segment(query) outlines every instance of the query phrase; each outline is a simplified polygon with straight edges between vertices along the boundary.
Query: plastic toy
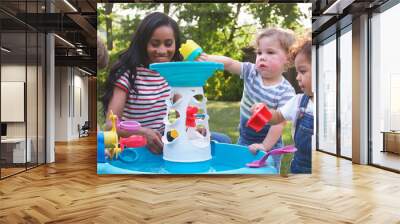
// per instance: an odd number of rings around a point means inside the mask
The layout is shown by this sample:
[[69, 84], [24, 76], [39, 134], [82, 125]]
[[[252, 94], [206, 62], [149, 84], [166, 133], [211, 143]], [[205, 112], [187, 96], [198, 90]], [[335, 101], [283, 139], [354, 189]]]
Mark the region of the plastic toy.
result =
[[105, 153], [104, 138], [104, 132], [100, 131], [99, 131], [97, 135], [97, 146], [98, 150], [97, 155], [97, 161], [100, 163], [104, 163], [105, 161], [105, 157], [106, 157]]
[[272, 114], [264, 104], [258, 104], [253, 114], [249, 119], [247, 122], [247, 126], [253, 129], [257, 132], [259, 132], [267, 123], [272, 117]]
[[196, 119], [205, 119], [206, 115], [205, 114], [201, 114], [197, 113], [195, 116]]
[[[119, 141], [117, 131], [117, 127], [121, 130], [134, 131], [140, 129], [140, 124], [135, 121], [125, 121], [119, 122], [117, 117], [111, 110], [109, 116], [109, 121], [111, 124], [111, 131], [98, 132], [98, 149], [97, 162], [105, 162], [105, 149], [107, 149], [109, 154], [110, 159], [114, 159], [114, 156], [117, 160], [119, 155], [125, 147], [125, 146], [130, 147], [141, 147], [147, 144], [145, 137], [133, 135], [127, 138], [123, 138]], [[119, 142], [121, 145], [119, 148]]]
[[178, 134], [177, 130], [173, 129], [169, 131], [168, 131], [166, 136], [168, 141], [170, 142], [172, 141], [180, 135]]
[[105, 131], [103, 132], [104, 140], [104, 147], [109, 149], [108, 151], [110, 155], [110, 158], [113, 158], [115, 156], [117, 159], [120, 152], [121, 152], [121, 148], [118, 147], [118, 138], [116, 124], [118, 119], [116, 115], [114, 115], [112, 111], [110, 111], [109, 118], [109, 119], [111, 122], [111, 130], [109, 131]]
[[145, 137], [144, 136], [136, 135], [132, 135], [132, 136], [125, 138], [120, 138], [120, 146], [122, 151], [126, 148], [133, 148], [142, 147], [146, 145], [147, 143], [147, 141]]
[[281, 158], [279, 172], [281, 176], [287, 177], [290, 170], [292, 159], [293, 161], [294, 153], [285, 153], [287, 154], [283, 154]]
[[266, 153], [261, 159], [253, 161], [253, 162], [245, 164], [249, 167], [252, 168], [259, 168], [265, 166], [267, 158], [271, 155], [276, 155], [289, 153], [293, 153], [298, 150], [293, 145], [289, 145], [282, 148], [271, 150]]
[[196, 114], [198, 111], [198, 107], [193, 106], [189, 106], [187, 107], [186, 116], [186, 126], [189, 127], [196, 127], [196, 123], [195, 122], [196, 118]]
[[117, 128], [121, 130], [134, 131], [138, 130], [141, 126], [140, 123], [137, 122], [132, 120], [129, 120], [125, 121], [120, 121], [122, 122], [117, 121]]
[[180, 48], [179, 49], [180, 52], [186, 61], [194, 61], [203, 51], [201, 47], [196, 43], [192, 40], [187, 40], [186, 43], [182, 44]]
[[179, 117], [179, 113], [178, 112], [174, 110], [170, 110], [168, 114], [168, 120], [171, 124], [175, 122]]
[[207, 100], [203, 92], [203, 87], [207, 79], [217, 70], [223, 70], [223, 64], [211, 62], [189, 62], [175, 62], [151, 64], [150, 69], [157, 71], [163, 76], [171, 87], [171, 97], [166, 100], [167, 114], [164, 118], [165, 130], [162, 139], [164, 146], [162, 154], [154, 154], [147, 147], [130, 148], [130, 146], [121, 144], [123, 150], [116, 160], [109, 159], [102, 163], [97, 163], [97, 174], [104, 174], [201, 174], [278, 174], [278, 167], [274, 165], [273, 158], [268, 158], [268, 165], [257, 169], [246, 167], [246, 164], [263, 157], [266, 152], [260, 152], [254, 155], [249, 151], [247, 147], [210, 141], [210, 134], [208, 122], [209, 118], [206, 109]]
[[[208, 122], [209, 118], [206, 111], [206, 100], [203, 90], [203, 86], [208, 78], [217, 70], [223, 69], [223, 63], [205, 62], [170, 62], [168, 63], [158, 63], [150, 65], [150, 69], [157, 71], [166, 79], [171, 88], [172, 95], [179, 95], [180, 99], [174, 103], [172, 100], [167, 100], [167, 106], [168, 114], [175, 111], [181, 116], [172, 123], [168, 121], [168, 115], [164, 120], [165, 128], [165, 132], [162, 140], [164, 144], [163, 153], [163, 159], [170, 162], [183, 162], [187, 163], [192, 162], [203, 162], [211, 159], [210, 133]], [[198, 112], [201, 112], [201, 118], [196, 118]], [[202, 128], [202, 134], [197, 129]]]
[[[137, 131], [141, 126], [139, 122], [131, 120], [123, 121], [119, 121], [118, 117], [116, 117], [116, 130]], [[107, 124], [112, 126], [112, 121], [110, 120], [106, 122], [108, 123]]]

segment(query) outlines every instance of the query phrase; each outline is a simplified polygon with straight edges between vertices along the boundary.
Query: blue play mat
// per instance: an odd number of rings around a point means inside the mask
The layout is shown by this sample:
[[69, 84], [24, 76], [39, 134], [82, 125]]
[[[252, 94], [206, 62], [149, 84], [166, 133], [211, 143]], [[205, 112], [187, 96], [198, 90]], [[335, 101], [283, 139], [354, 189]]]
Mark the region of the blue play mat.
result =
[[264, 154], [264, 152], [258, 152], [255, 156], [250, 152], [247, 147], [231, 144], [227, 144], [212, 142], [211, 146], [212, 154], [212, 159], [204, 162], [188, 163], [169, 162], [163, 160], [162, 155], [157, 155], [153, 154], [146, 148], [127, 148], [120, 154], [118, 159], [110, 160], [106, 160], [105, 163], [98, 163], [97, 168], [98, 174], [277, 174], [278, 172], [275, 166], [275, 162], [272, 156], [267, 159], [267, 166], [259, 168], [247, 168], [245, 164], [261, 158]]
[[210, 62], [191, 62], [185, 61], [183, 62], [174, 62], [158, 63], [150, 64], [149, 68], [160, 73], [167, 81], [170, 86], [175, 87], [197, 87], [204, 86], [208, 78], [212, 76], [216, 70], [224, 70], [224, 66], [222, 63]]

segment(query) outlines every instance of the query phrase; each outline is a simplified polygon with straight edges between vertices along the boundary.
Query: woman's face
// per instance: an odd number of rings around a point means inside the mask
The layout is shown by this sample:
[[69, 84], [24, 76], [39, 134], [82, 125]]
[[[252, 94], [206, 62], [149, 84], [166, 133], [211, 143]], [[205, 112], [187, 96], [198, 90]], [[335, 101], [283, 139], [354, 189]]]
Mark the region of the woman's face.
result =
[[170, 26], [162, 26], [155, 29], [148, 43], [147, 44], [147, 52], [149, 60], [149, 63], [153, 63], [168, 62], [172, 61], [172, 59], [175, 53], [175, 38], [173, 30]]

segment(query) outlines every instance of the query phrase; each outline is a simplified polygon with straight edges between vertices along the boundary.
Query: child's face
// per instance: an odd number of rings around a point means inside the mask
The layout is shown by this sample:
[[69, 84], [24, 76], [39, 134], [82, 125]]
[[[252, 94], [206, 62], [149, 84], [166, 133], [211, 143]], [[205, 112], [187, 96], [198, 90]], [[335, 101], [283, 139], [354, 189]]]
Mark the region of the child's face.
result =
[[302, 53], [301, 53], [296, 56], [295, 61], [295, 65], [297, 74], [296, 78], [299, 84], [299, 86], [306, 95], [311, 96], [312, 96], [311, 79], [311, 64], [308, 58]]
[[152, 36], [147, 44], [147, 52], [150, 64], [151, 63], [169, 62], [173, 60], [172, 59], [175, 53], [175, 40], [174, 33], [172, 28], [168, 26], [163, 26], [156, 28], [153, 33]]
[[277, 76], [282, 74], [285, 68], [285, 64], [287, 63], [287, 54], [280, 44], [278, 40], [274, 37], [264, 37], [259, 40], [257, 52], [256, 63], [256, 68], [261, 74], [263, 78], [273, 78]]

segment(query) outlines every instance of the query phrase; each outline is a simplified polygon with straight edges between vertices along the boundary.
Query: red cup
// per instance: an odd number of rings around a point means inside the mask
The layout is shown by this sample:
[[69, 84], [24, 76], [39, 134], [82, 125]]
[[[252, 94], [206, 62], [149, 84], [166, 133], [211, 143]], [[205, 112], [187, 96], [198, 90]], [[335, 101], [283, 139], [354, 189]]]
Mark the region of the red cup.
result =
[[258, 132], [265, 126], [272, 117], [272, 114], [264, 104], [261, 104], [257, 106], [253, 114], [247, 122], [247, 127], [249, 127]]

